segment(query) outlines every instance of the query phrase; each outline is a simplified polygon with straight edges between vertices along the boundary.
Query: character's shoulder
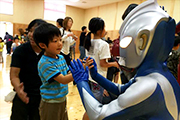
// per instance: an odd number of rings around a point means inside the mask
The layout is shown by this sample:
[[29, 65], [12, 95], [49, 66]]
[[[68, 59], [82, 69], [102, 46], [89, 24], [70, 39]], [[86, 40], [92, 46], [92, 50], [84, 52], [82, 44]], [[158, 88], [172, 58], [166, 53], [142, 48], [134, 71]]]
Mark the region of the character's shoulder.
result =
[[157, 77], [157, 75], [155, 75], [149, 74], [151, 75], [142, 76], [136, 77], [135, 80], [138, 85], [148, 86], [146, 87], [148, 88], [152, 88], [152, 86], [156, 86], [157, 85], [157, 81], [155, 80], [155, 76]]
[[155, 90], [158, 84], [162, 89], [165, 85], [165, 84], [169, 86], [171, 86], [167, 78], [162, 75], [163, 74], [157, 73], [152, 73], [150, 74], [149, 74], [145, 76], [140, 76], [135, 78], [136, 82], [138, 85], [139, 86], [144, 86], [146, 90], [144, 91], [155, 91]]

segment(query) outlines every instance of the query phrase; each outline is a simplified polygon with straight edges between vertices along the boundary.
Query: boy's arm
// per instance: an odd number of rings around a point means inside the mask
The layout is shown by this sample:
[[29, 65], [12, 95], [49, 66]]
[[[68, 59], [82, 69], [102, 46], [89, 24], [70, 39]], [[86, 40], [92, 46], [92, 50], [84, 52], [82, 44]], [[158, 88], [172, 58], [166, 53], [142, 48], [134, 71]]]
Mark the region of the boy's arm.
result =
[[55, 80], [60, 83], [64, 84], [68, 84], [69, 82], [73, 81], [73, 79], [72, 74], [68, 74], [65, 76], [61, 74], [57, 75], [59, 76], [54, 77], [54, 81]]

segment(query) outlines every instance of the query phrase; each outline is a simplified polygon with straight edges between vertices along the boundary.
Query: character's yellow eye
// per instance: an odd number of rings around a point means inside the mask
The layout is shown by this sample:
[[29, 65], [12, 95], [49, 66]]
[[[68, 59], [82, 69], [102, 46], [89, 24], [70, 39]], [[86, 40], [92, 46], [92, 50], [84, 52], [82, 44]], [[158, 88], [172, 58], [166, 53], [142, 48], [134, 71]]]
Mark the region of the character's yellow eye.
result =
[[125, 48], [131, 43], [132, 39], [132, 37], [128, 37], [130, 36], [126, 37], [125, 36], [122, 40], [121, 38], [120, 44], [119, 44], [121, 48]]

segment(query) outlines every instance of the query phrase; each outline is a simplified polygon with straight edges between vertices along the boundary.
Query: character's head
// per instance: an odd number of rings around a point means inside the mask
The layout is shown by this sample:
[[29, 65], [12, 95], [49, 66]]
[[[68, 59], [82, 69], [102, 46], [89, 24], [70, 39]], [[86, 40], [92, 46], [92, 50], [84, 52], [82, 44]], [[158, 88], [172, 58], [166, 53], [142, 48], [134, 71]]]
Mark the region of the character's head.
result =
[[60, 53], [61, 48], [62, 50], [62, 45], [61, 36], [60, 32], [58, 28], [52, 24], [48, 23], [43, 23], [45, 24], [42, 24], [35, 29], [33, 36], [36, 43], [41, 49], [45, 50], [46, 55], [47, 54], [54, 55], [54, 56]]
[[[160, 24], [165, 22], [166, 24], [169, 20], [169, 15], [164, 11], [160, 8], [156, 1], [157, 0], [149, 0], [139, 5], [130, 12], [125, 19], [121, 27], [119, 32], [120, 34], [120, 56], [124, 58], [126, 68], [127, 67], [132, 68], [136, 68], [140, 66], [149, 51], [150, 45], [153, 49], [153, 47], [159, 47], [158, 44], [152, 46], [152, 41], [157, 41], [162, 42], [165, 38], [165, 37], [164, 33], [169, 34], [165, 32], [169, 29], [164, 25], [165, 26], [162, 25], [159, 27]], [[155, 34], [159, 32], [160, 31], [163, 33], [160, 37], [159, 34]], [[163, 59], [164, 61], [164, 58], [160, 58]]]

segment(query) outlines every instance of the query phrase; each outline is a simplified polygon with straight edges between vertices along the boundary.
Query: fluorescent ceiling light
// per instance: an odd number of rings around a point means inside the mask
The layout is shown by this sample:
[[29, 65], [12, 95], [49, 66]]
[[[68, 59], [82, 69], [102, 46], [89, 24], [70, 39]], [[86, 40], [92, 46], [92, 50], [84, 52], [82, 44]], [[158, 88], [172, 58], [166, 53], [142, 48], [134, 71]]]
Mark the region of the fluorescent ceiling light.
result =
[[77, 2], [81, 0], [68, 0], [72, 2]]

